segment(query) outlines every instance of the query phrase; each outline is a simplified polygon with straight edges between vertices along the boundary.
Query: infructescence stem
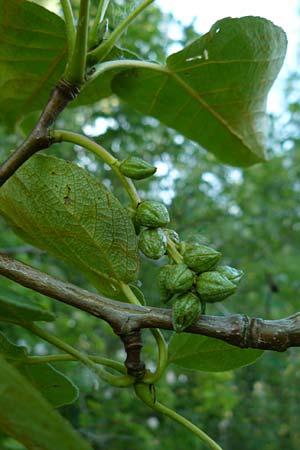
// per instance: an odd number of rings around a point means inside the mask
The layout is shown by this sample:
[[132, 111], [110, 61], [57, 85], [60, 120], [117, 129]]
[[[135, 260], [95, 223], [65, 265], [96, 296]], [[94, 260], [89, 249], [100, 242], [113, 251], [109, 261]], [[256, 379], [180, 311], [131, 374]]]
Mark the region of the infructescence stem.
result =
[[142, 4], [131, 13], [113, 32], [107, 40], [98, 47], [89, 53], [88, 58], [93, 64], [97, 62], [101, 62], [106, 57], [113, 47], [114, 45], [120, 38], [126, 29], [144, 9], [148, 7], [155, 0], [145, 0]]
[[50, 134], [52, 142], [58, 143], [64, 141], [73, 143], [81, 146], [92, 152], [101, 158], [104, 162], [108, 164], [120, 179], [132, 201], [135, 206], [140, 202], [140, 199], [133, 184], [131, 180], [122, 175], [118, 167], [119, 161], [115, 158], [103, 147], [85, 136], [81, 135], [77, 133], [70, 132], [63, 130], [52, 130]]
[[70, 63], [74, 48], [75, 44], [76, 36], [76, 31], [75, 24], [72, 7], [70, 1], [71, 0], [61, 0], [61, 4], [63, 11], [65, 22], [68, 47], [68, 64]]
[[81, 86], [85, 80], [86, 64], [88, 45], [88, 34], [89, 14], [90, 0], [81, 0], [80, 4], [79, 15], [74, 48], [68, 64], [65, 71], [63, 78], [72, 85]]
[[44, 340], [45, 340], [68, 354], [73, 356], [76, 360], [80, 361], [88, 367], [97, 375], [102, 379], [112, 385], [118, 387], [127, 387], [133, 384], [134, 378], [128, 375], [116, 376], [111, 374], [99, 366], [86, 355], [82, 354], [82, 353], [60, 339], [34, 324], [30, 323], [31, 324], [22, 324], [21, 326], [27, 329]]
[[[62, 362], [78, 362], [78, 359], [72, 355], [68, 354], [52, 354], [45, 356], [28, 356], [26, 359], [26, 364], [32, 364], [30, 365], [39, 364], [51, 363]], [[86, 355], [90, 360], [97, 364], [100, 364], [113, 369], [123, 374], [127, 374], [124, 364], [118, 362], [110, 359], [99, 356], [91, 355]]]

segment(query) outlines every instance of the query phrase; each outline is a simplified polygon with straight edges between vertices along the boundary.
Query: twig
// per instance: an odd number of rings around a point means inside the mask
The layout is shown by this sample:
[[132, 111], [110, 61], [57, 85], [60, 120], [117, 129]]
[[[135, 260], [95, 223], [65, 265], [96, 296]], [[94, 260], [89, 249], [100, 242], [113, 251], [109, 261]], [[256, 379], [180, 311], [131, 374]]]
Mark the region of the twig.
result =
[[[76, 307], [108, 322], [117, 334], [122, 333], [125, 328], [127, 332], [146, 328], [157, 328], [169, 330], [173, 329], [172, 323], [171, 310], [159, 308], [138, 306], [109, 299], [82, 289], [69, 283], [64, 282], [29, 266], [4, 254], [0, 253], [0, 274], [24, 286], [47, 296]], [[265, 320], [258, 318], [252, 318], [239, 314], [226, 317], [221, 317], [205, 315], [200, 315], [196, 323], [184, 331], [188, 333], [199, 334], [219, 339], [241, 348], [256, 348], [277, 351], [285, 351], [288, 347], [300, 347], [300, 312], [289, 317], [277, 320]]]
[[32, 132], [27, 138], [8, 158], [0, 167], [0, 187], [11, 177], [18, 168], [34, 154], [38, 151], [49, 147], [53, 143], [49, 134], [49, 128], [54, 122], [62, 110], [66, 107], [68, 103], [76, 97], [79, 92], [79, 88], [77, 86], [71, 85], [64, 80], [60, 80], [53, 90], [47, 104], [42, 112], [38, 121]]

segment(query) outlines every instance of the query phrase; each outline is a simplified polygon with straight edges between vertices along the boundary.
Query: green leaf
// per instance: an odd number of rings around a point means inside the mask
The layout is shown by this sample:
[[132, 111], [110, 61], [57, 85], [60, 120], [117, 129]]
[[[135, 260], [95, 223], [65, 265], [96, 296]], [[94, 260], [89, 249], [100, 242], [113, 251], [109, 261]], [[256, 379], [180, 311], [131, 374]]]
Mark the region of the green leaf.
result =
[[12, 128], [15, 122], [25, 114], [41, 108], [46, 102], [53, 87], [64, 71], [66, 56], [65, 22], [59, 17], [46, 9], [34, 3], [21, 0], [0, 0], [0, 86], [0, 119], [7, 125]]
[[45, 398], [52, 406], [57, 407], [72, 403], [78, 399], [78, 389], [70, 379], [49, 364], [23, 364], [17, 368]]
[[26, 360], [27, 358], [28, 353], [26, 347], [20, 346], [14, 344], [8, 340], [4, 334], [0, 332], [0, 355], [2, 355], [5, 359], [9, 361], [9, 360], [21, 362]]
[[168, 351], [168, 362], [173, 363], [181, 367], [186, 369], [213, 372], [219, 372], [236, 369], [236, 368], [251, 364], [255, 361], [263, 354], [263, 350], [249, 349], [242, 349], [231, 345], [218, 339], [202, 336], [193, 335], [186, 333], [173, 335], [170, 341]]
[[84, 273], [105, 295], [113, 295], [118, 291], [116, 279], [127, 283], [136, 279], [139, 265], [136, 236], [133, 225], [126, 211], [115, 197], [92, 175], [76, 165], [57, 158], [36, 155], [21, 168], [0, 190], [0, 212], [6, 217], [17, 233], [32, 244], [47, 251], [76, 269]]
[[12, 361], [17, 363], [17, 368], [31, 383], [54, 407], [60, 407], [66, 404], [70, 404], [77, 400], [78, 396], [78, 389], [69, 378], [57, 370], [50, 364], [30, 364], [28, 361], [28, 353], [26, 347], [16, 345], [11, 342], [4, 334], [0, 332], [0, 353], [8, 362]]
[[113, 91], [142, 113], [156, 117], [165, 124], [175, 129], [216, 155], [221, 161], [232, 165], [247, 166], [263, 160], [266, 136], [266, 119], [265, 108], [267, 94], [281, 67], [285, 56], [287, 43], [286, 36], [282, 29], [265, 19], [257, 17], [243, 17], [241, 18], [225, 18], [215, 23], [208, 33], [197, 39], [183, 50], [168, 57], [166, 67], [153, 64], [148, 67], [135, 67], [118, 75], [113, 80], [112, 85]]
[[0, 291], [0, 321], [16, 323], [32, 322], [37, 321], [51, 321], [55, 320], [55, 315], [49, 311], [43, 309], [38, 306], [25, 296], [23, 297], [11, 290], [1, 286]]
[[67, 421], [63, 419], [33, 386], [14, 368], [0, 356], [0, 429], [20, 442], [30, 450], [35, 450], [39, 449], [48, 450], [92, 450], [91, 446], [77, 434]]

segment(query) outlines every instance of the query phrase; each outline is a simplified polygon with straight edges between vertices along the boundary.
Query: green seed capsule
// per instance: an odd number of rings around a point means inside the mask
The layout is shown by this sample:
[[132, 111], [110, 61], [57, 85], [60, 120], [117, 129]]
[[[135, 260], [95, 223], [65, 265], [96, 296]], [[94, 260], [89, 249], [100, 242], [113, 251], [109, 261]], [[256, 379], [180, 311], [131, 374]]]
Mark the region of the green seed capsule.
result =
[[157, 169], [142, 159], [137, 157], [129, 157], [122, 161], [119, 167], [120, 172], [124, 175], [132, 179], [138, 180], [147, 178], [155, 173]]
[[237, 288], [235, 284], [233, 283], [227, 278], [216, 271], [211, 271], [209, 272], [205, 272], [199, 275], [197, 279], [196, 288], [200, 298], [202, 301], [210, 303], [220, 302], [235, 292]]
[[185, 264], [190, 268], [196, 272], [200, 273], [211, 269], [217, 264], [221, 257], [221, 253], [207, 246], [195, 243], [195, 244], [190, 243], [186, 242], [183, 248], [183, 259]]
[[157, 283], [160, 296], [161, 300], [165, 303], [172, 297], [172, 295], [166, 286], [166, 281], [169, 276], [169, 271], [173, 266], [169, 264], [165, 264], [160, 270], [157, 277]]
[[170, 219], [168, 211], [165, 205], [160, 202], [147, 200], [140, 203], [137, 208], [136, 216], [137, 222], [141, 225], [146, 227], [153, 228], [165, 227], [169, 223]]
[[161, 229], [158, 228], [154, 229], [149, 229], [143, 230], [140, 236], [139, 242], [138, 244], [139, 248], [143, 254], [149, 258], [154, 259], [159, 259], [165, 254], [167, 245], [167, 240], [165, 235]]
[[196, 295], [191, 293], [187, 293], [177, 297], [173, 304], [172, 309], [172, 321], [174, 330], [178, 333], [182, 332], [186, 328], [193, 324], [199, 315], [200, 313], [200, 304], [199, 300]]
[[244, 274], [244, 272], [242, 271], [227, 265], [223, 265], [225, 266], [218, 266], [215, 270], [228, 279], [233, 283], [236, 285], [238, 285], [240, 281]]
[[178, 293], [184, 293], [190, 290], [193, 284], [195, 274], [184, 264], [176, 264], [174, 265], [170, 265], [167, 276], [165, 282], [166, 289], [173, 294]]

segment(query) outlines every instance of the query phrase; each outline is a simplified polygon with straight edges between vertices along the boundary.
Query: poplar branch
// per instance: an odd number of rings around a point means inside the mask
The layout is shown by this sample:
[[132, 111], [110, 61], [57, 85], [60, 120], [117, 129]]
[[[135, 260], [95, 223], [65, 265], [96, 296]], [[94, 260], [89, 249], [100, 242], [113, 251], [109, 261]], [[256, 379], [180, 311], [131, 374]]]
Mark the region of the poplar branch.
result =
[[[28, 288], [82, 310], [109, 323], [118, 335], [146, 328], [158, 328], [173, 331], [171, 310], [162, 308], [138, 306], [106, 298], [55, 278], [19, 261], [12, 258], [6, 254], [0, 253], [0, 274]], [[264, 320], [260, 318], [249, 318], [248, 316], [239, 314], [226, 317], [204, 315], [200, 315], [196, 323], [184, 331], [188, 333], [199, 334], [223, 340], [232, 345], [242, 348], [254, 348], [284, 352], [287, 348], [300, 346], [300, 312], [289, 317], [277, 320]]]

